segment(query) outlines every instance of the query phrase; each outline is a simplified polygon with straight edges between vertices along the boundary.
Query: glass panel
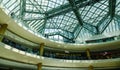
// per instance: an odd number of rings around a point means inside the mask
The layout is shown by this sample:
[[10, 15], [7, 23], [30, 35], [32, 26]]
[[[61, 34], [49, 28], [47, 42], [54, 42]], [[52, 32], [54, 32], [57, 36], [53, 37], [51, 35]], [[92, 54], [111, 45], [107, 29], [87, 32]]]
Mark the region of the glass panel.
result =
[[[113, 13], [110, 13], [111, 8], [109, 7], [111, 6], [109, 2], [111, 0], [105, 0], [97, 1], [97, 2], [93, 0], [82, 0], [84, 1], [75, 0], [75, 4], [76, 5], [72, 6], [69, 1], [65, 0], [1, 0], [0, 2], [0, 6], [3, 7], [3, 8], [11, 18], [20, 22], [25, 25], [22, 26], [26, 26], [29, 31], [34, 32], [38, 34], [38, 33], [46, 37], [47, 38], [58, 41], [70, 42], [76, 40], [81, 40], [79, 43], [87, 38], [91, 37], [97, 34], [105, 34], [111, 32], [119, 31], [120, 29], [120, 0], [116, 0], [115, 9], [115, 14], [113, 18], [111, 18], [111, 14]], [[77, 16], [76, 13], [76, 12], [78, 12]], [[84, 25], [79, 25], [82, 24]]]

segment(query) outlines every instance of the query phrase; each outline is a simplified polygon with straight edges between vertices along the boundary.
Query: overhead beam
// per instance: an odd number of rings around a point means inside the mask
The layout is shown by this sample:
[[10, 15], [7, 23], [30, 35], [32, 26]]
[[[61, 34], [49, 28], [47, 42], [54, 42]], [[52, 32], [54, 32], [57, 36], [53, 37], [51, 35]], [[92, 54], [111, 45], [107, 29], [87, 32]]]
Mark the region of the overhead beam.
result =
[[72, 33], [72, 31], [65, 30], [64, 28], [59, 28], [51, 27], [47, 27], [44, 29], [56, 29], [64, 31], [68, 31], [68, 32]]
[[[44, 13], [42, 11], [41, 13], [39, 9], [39, 12], [36, 12], [34, 10], [33, 13], [39, 14], [47, 14], [46, 18], [49, 19], [53, 17], [67, 13], [71, 11], [72, 11], [72, 9], [69, 3], [62, 5], [56, 8], [54, 8]], [[85, 0], [78, 0], [74, 2], [76, 3], [74, 4], [79, 4], [77, 6], [80, 8], [94, 4], [97, 2], [102, 1], [100, 0], [94, 0], [96, 1], [92, 0], [89, 1]], [[33, 11], [26, 11], [24, 12], [31, 13], [32, 13], [32, 12]], [[31, 1], [29, 1], [33, 4], [31, 5], [34, 5]], [[39, 18], [42, 19], [46, 19], [44, 18]], [[85, 1], [85, 3], [82, 2]], [[39, 20], [38, 18], [37, 20]], [[80, 5], [80, 3], [81, 3], [81, 4]], [[27, 21], [27, 20], [26, 19], [26, 21]]]
[[96, 27], [96, 31], [97, 30], [96, 34], [100, 34], [100, 29], [99, 28], [102, 24], [103, 23], [104, 23], [107, 18], [108, 18], [109, 14], [106, 14], [99, 22]]
[[78, 7], [76, 5], [74, 0], [68, 0], [70, 4], [75, 15], [78, 21], [81, 26], [83, 25], [83, 22], [80, 15]]
[[119, 18], [120, 20], [120, 15], [116, 14], [115, 13], [115, 17]]
[[46, 13], [42, 13], [38, 11], [35, 11], [25, 10], [26, 13], [38, 14], [44, 14]]
[[70, 37], [63, 35], [65, 34], [61, 34], [60, 32], [55, 32], [51, 33], [47, 33], [46, 35], [50, 36], [59, 35], [69, 40], [71, 40], [71, 38], [68, 38]]
[[[72, 11], [72, 8], [71, 8], [69, 3], [68, 3], [66, 4], [65, 4], [56, 8], [54, 8], [46, 12], [47, 15], [48, 13], [48, 15], [47, 19], [51, 18], [55, 16], [64, 14], [69, 12]], [[76, 3], [77, 7], [82, 8], [88, 6], [89, 6], [96, 3], [100, 1], [103, 1], [101, 0], [89, 0], [91, 1], [83, 0], [77, 0], [76, 2], [75, 0], [75, 5]], [[78, 4], [78, 5], [77, 6], [77, 4]]]
[[[58, 31], [54, 32], [50, 32], [45, 34], [49, 36], [59, 35], [69, 40], [72, 40], [73, 38], [73, 34], [72, 36], [73, 33], [66, 31], [60, 32], [62, 31]], [[71, 34], [71, 38], [70, 36]], [[68, 34], [69, 34], [69, 35], [68, 36]]]
[[[38, 7], [40, 5], [34, 0], [34, 3], [30, 0], [29, 0], [32, 5], [41, 13], [45, 12], [40, 6], [40, 10], [36, 5], [37, 3]], [[34, 4], [35, 2], [36, 4]], [[41, 9], [42, 9], [42, 10], [41, 11]]]
[[110, 19], [105, 23], [107, 24], [103, 25], [102, 30], [100, 32], [101, 35], [105, 30], [112, 20], [112, 18], [108, 18]]
[[[40, 17], [35, 18], [33, 17], [33, 18], [22, 19], [25, 21], [43, 20], [43, 18]], [[45, 19], [45, 18], [44, 18]]]
[[120, 16], [116, 14], [115, 13], [115, 18], [113, 18], [117, 21], [119, 28], [120, 31]]
[[46, 16], [48, 15], [45, 15], [45, 17], [44, 21], [45, 19], [43, 27], [42, 34], [45, 34], [45, 31], [47, 20]]
[[91, 25], [88, 23], [84, 22], [83, 27], [89, 31], [95, 34], [96, 34], [97, 30], [96, 31], [96, 26]]
[[20, 17], [22, 21], [24, 16], [25, 15], [26, 5], [26, 1], [24, 0], [20, 0]]
[[[86, 22], [84, 22], [83, 27], [89, 31], [95, 34], [96, 34], [97, 31], [96, 26], [90, 24]], [[75, 33], [76, 30], [80, 27], [82, 29], [80, 26], [81, 25], [76, 25], [76, 26], [73, 32]]]
[[98, 28], [107, 18], [108, 18], [109, 14], [108, 14], [104, 15], [104, 16], [99, 22], [97, 25]]
[[112, 19], [115, 15], [116, 2], [116, 0], [109, 0], [109, 14]]
[[96, 27], [87, 23], [84, 23], [84, 26], [83, 23], [82, 19], [78, 10], [79, 10], [77, 6], [76, 5], [74, 0], [68, 0], [70, 4], [72, 7], [72, 9], [80, 25], [81, 26], [82, 26], [89, 31], [93, 33], [96, 33]]
[[31, 21], [38, 20], [42, 20], [44, 19], [39, 17], [37, 18], [30, 18], [22, 19], [25, 21]]
[[76, 25], [76, 26], [73, 32], [74, 32], [74, 39], [76, 39], [81, 31], [83, 27], [79, 25]]
[[[102, 34], [108, 26], [113, 19], [115, 15], [115, 10], [116, 6], [115, 8], [116, 4], [116, 0], [109, 0], [109, 10], [108, 14], [110, 17], [106, 24], [103, 26], [101, 32], [100, 30], [100, 34]], [[105, 19], [104, 18], [104, 20], [105, 20]]]
[[77, 6], [80, 8], [87, 6], [89, 6], [101, 1], [103, 0], [88, 0], [90, 1], [85, 1], [87, 2], [80, 4], [80, 2]]
[[77, 30], [78, 29], [80, 29], [78, 35], [75, 36], [78, 36], [82, 28], [84, 28], [88, 30], [90, 32], [94, 34], [98, 33], [97, 32], [97, 31], [96, 27], [90, 26], [87, 24], [83, 24], [83, 26], [81, 27], [78, 25], [76, 26], [74, 32], [73, 30], [74, 34]]
[[[71, 8], [69, 3], [67, 3], [65, 4], [60, 6], [52, 9], [46, 12], [47, 14], [51, 14], [57, 12], [62, 10], [60, 9], [64, 10], [64, 9], [71, 11], [73, 9]], [[78, 4], [82, 2], [87, 1], [88, 0], [78, 0], [74, 2], [77, 4]], [[71, 10], [69, 10], [69, 9], [70, 9]]]
[[100, 31], [99, 27], [104, 23], [107, 18], [108, 18], [109, 14], [106, 14], [99, 22], [96, 27], [97, 31], [98, 32], [95, 34], [100, 34]]

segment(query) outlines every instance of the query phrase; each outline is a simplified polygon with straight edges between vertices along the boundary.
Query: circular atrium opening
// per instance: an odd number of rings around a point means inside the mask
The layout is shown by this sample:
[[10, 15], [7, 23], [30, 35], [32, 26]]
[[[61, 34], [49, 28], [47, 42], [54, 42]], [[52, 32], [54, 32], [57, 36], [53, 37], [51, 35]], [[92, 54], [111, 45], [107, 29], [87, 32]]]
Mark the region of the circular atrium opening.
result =
[[[43, 36], [51, 40], [64, 42], [69, 43], [75, 43], [79, 44], [84, 43], [94, 43], [110, 41], [118, 39], [120, 34], [120, 11], [119, 6], [120, 8], [120, 1], [118, 0], [76, 0], [22, 0], [18, 1], [14, 0], [10, 1], [8, 0], [4, 0], [0, 2], [5, 8], [6, 10], [10, 15], [13, 19], [17, 20], [18, 23], [20, 23], [25, 27], [33, 32]], [[7, 3], [10, 2], [12, 3]]]

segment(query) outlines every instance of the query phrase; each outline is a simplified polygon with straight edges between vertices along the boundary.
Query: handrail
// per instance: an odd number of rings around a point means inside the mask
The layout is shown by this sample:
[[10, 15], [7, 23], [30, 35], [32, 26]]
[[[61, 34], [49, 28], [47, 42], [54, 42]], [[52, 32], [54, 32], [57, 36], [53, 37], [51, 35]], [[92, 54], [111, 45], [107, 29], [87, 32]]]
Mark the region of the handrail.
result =
[[97, 60], [66, 60], [58, 59], [48, 58], [40, 56], [35, 55], [28, 53], [27, 53], [23, 51], [21, 51], [17, 49], [11, 47], [5, 44], [1, 43], [0, 44], [0, 54], [1, 52], [0, 57], [16, 61], [21, 62], [32, 64], [42, 63], [44, 67], [45, 66], [49, 66], [60, 67], [88, 67], [89, 65], [93, 65], [95, 67], [120, 67], [120, 58], [112, 59]]
[[15, 40], [22, 43], [23, 44], [25, 44], [33, 47], [40, 46], [38, 44], [34, 43], [23, 38], [15, 34], [8, 30], [5, 32], [5, 36], [13, 39], [14, 40]]
[[[43, 54], [44, 57], [48, 57], [53, 58], [61, 59], [76, 60], [88, 60], [86, 53], [86, 51], [82, 52], [79, 52], [75, 51], [77, 52], [68, 51], [64, 51], [60, 52], [60, 50], [58, 51], [54, 51], [56, 50], [52, 51], [50, 48], [48, 51], [46, 48]], [[119, 49], [114, 49], [116, 50], [103, 51], [95, 52], [91, 52], [91, 58], [95, 60], [98, 59], [106, 59], [115, 58], [119, 58], [119, 52], [120, 54]], [[36, 48], [31, 48], [26, 46], [19, 43], [6, 38], [5, 38], [1, 41], [4, 43], [18, 49], [23, 51], [35, 54], [40, 55], [39, 50], [39, 48], [34, 49]]]

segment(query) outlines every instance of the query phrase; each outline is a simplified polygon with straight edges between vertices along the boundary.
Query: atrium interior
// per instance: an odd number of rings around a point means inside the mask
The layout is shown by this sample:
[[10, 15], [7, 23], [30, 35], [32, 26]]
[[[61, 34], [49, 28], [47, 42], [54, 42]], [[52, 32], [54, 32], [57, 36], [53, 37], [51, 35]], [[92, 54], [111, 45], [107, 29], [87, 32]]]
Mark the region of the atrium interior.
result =
[[120, 70], [120, 0], [0, 0], [0, 69], [3, 70]]

